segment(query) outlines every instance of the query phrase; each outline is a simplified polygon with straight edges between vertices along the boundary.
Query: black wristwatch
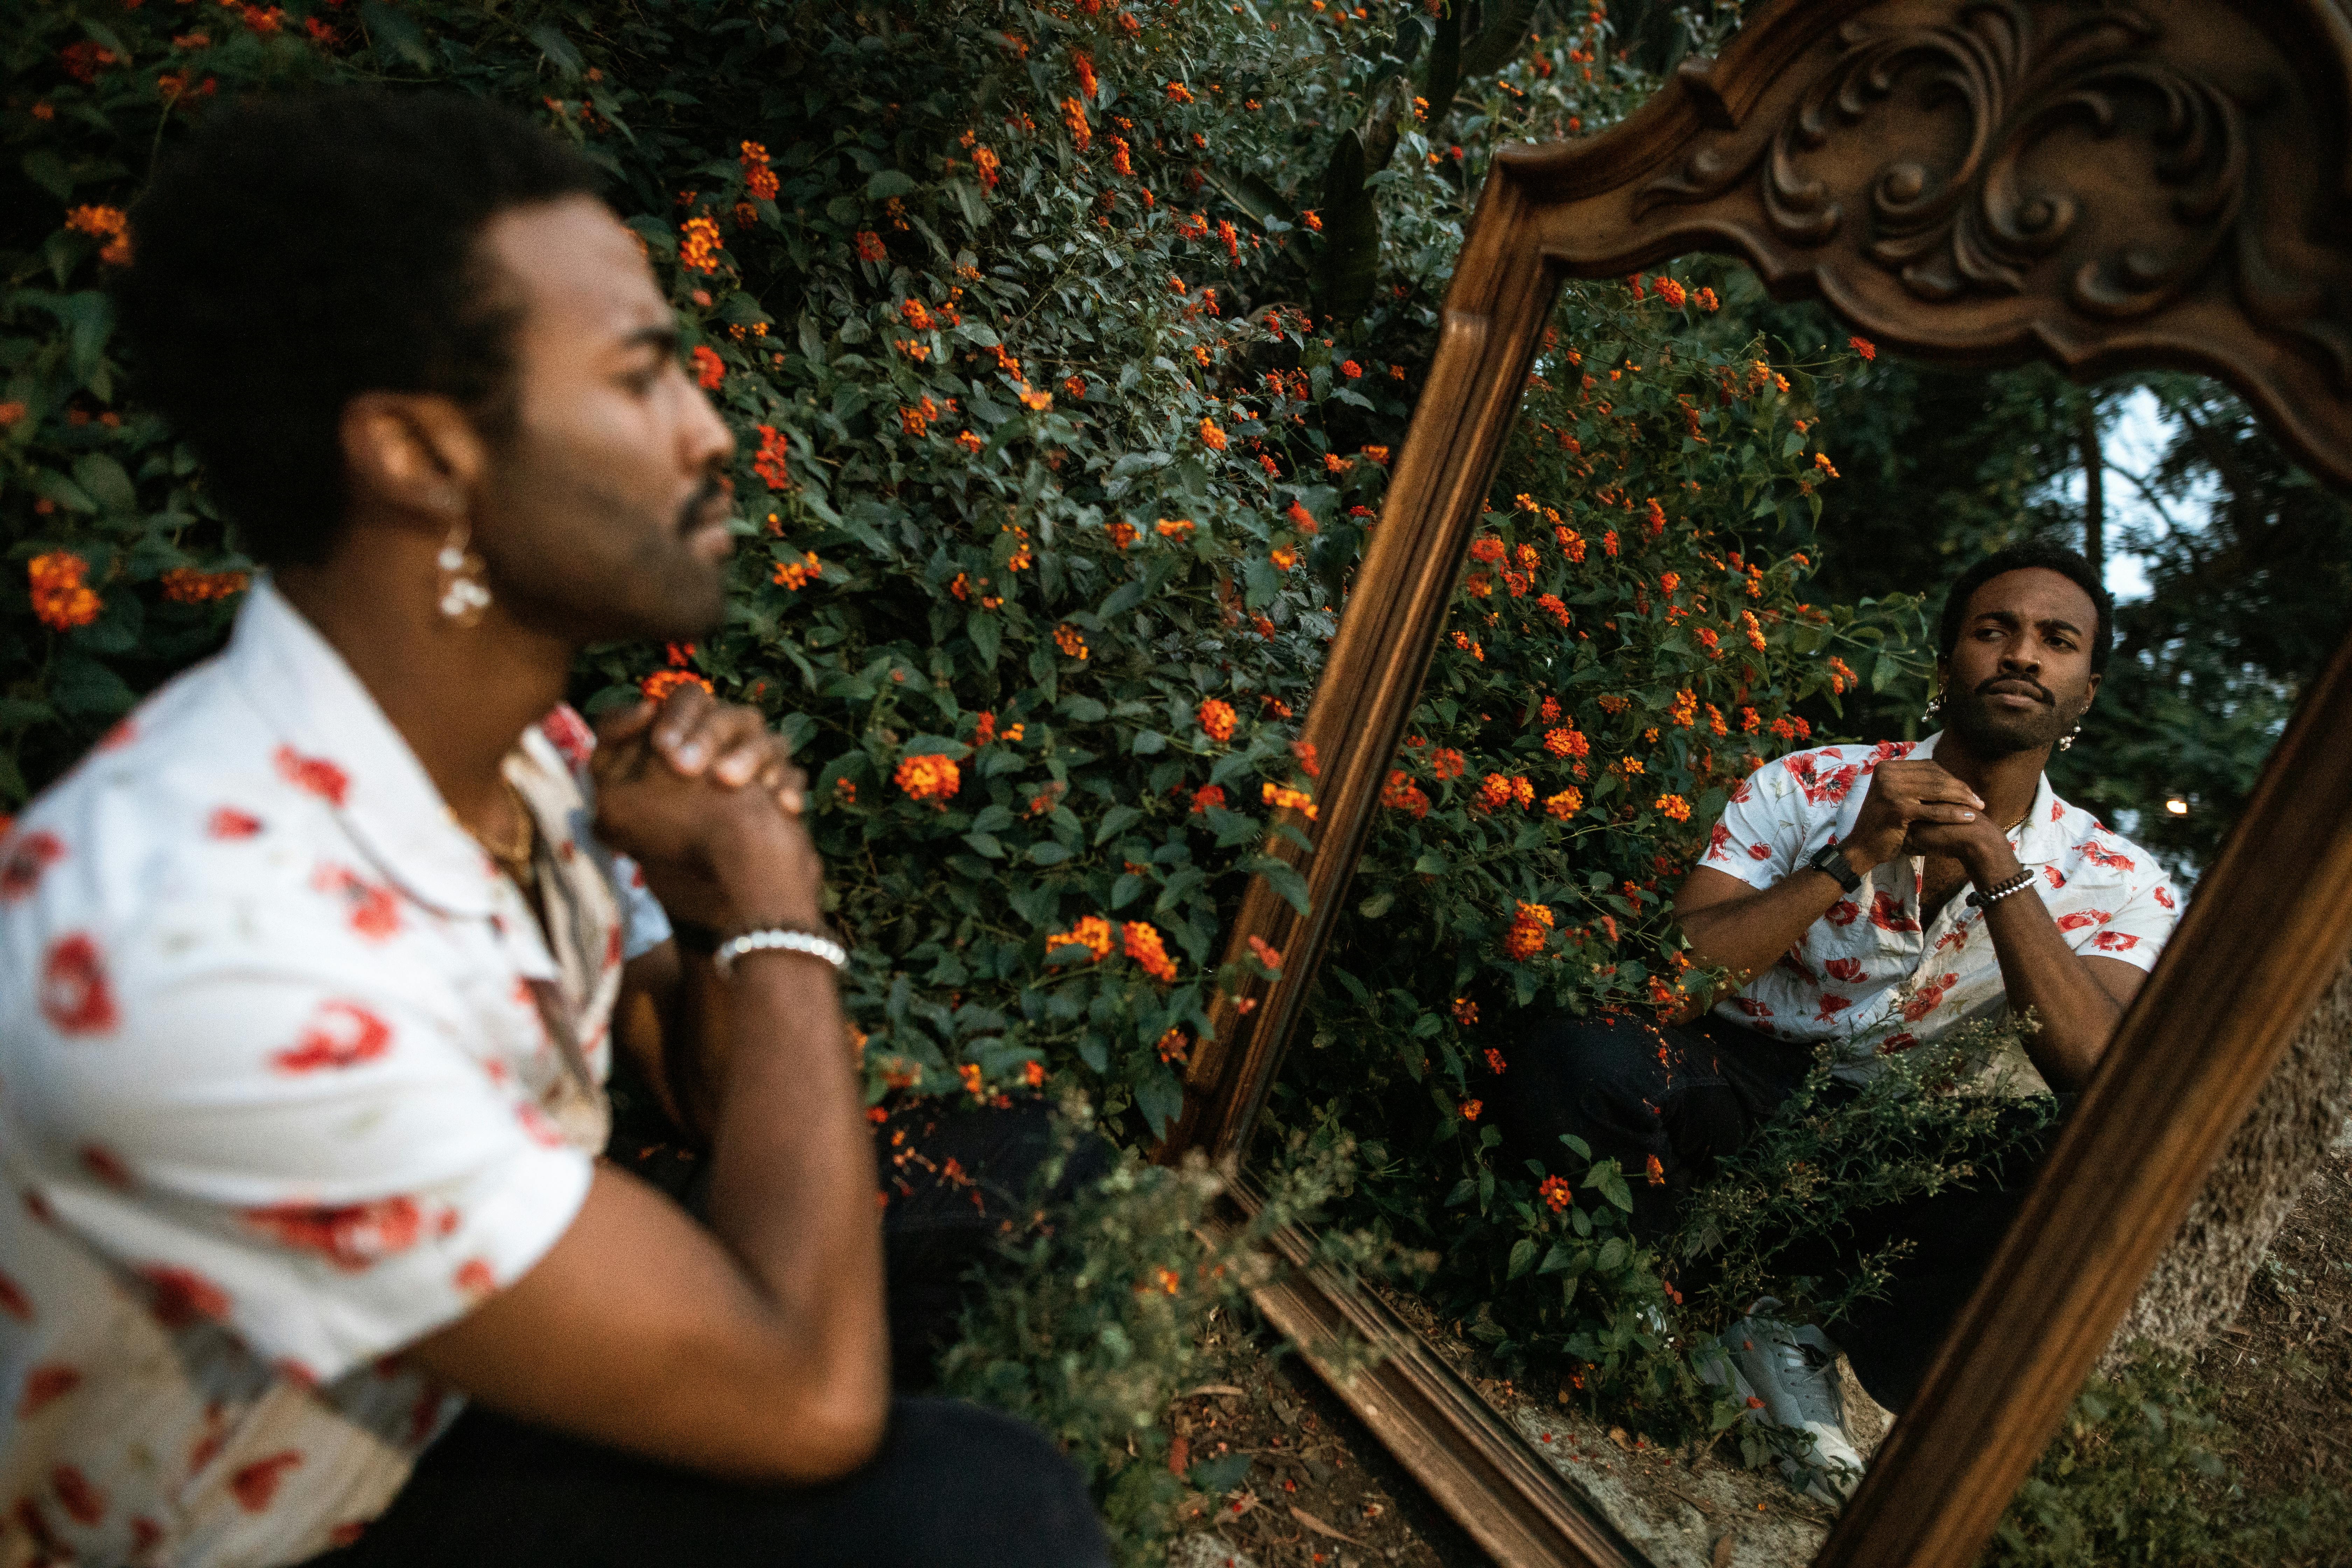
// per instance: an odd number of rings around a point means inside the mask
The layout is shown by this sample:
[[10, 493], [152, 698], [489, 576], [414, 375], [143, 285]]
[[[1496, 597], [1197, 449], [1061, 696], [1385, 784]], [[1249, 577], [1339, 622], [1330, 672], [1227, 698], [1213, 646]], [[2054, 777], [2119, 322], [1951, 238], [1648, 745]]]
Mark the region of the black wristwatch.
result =
[[1822, 872], [1832, 878], [1846, 894], [1852, 895], [1859, 889], [1862, 879], [1837, 845], [1833, 843], [1823, 846], [1804, 863], [1807, 868]]

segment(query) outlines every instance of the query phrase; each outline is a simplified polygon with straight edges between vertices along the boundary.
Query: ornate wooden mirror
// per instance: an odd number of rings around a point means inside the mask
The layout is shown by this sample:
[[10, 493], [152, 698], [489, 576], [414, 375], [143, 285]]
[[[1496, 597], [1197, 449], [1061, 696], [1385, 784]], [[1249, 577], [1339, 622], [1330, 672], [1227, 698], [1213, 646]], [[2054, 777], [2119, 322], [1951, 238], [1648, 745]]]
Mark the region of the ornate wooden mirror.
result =
[[[1229, 952], [1259, 937], [1289, 955], [1280, 977], [1222, 1008], [1189, 1069], [1186, 1109], [1169, 1148], [1199, 1147], [1238, 1170], [1344, 899], [1562, 279], [1623, 276], [1693, 251], [1738, 258], [1780, 299], [1813, 299], [1888, 350], [1973, 366], [2048, 360], [2078, 379], [2166, 366], [2210, 374], [2232, 386], [2316, 476], [2352, 491], [2352, 16], [2320, 0], [1786, 0], [1759, 8], [1720, 59], [1690, 61], [1654, 102], [1606, 134], [1564, 145], [1513, 147], [1497, 158], [1448, 295], [1437, 356], [1317, 694], [1307, 733], [1324, 767], [1317, 848], [1302, 858], [1314, 911], [1302, 917], [1262, 881], [1248, 894]], [[2000, 1251], [1817, 1559], [1827, 1565], [1971, 1563], [2230, 1137], [2352, 945], [2352, 644], [2307, 690], [2259, 786], [2106, 1058], [2087, 1089]], [[1264, 1293], [1261, 1307], [1308, 1352], [1343, 1330], [1372, 1342], [1385, 1359], [1339, 1388], [1353, 1410], [1499, 1563], [1639, 1564], [1643, 1556], [1381, 1302], [1343, 1278], [1307, 1270]]]

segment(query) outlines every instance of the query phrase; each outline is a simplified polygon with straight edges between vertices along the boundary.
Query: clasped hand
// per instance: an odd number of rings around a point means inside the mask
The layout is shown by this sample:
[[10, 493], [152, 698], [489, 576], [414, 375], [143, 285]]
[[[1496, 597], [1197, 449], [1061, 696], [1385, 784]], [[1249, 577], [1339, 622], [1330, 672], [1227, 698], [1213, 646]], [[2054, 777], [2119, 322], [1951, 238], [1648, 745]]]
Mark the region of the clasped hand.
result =
[[597, 794], [596, 832], [603, 841], [636, 860], [656, 897], [671, 915], [727, 930], [769, 921], [814, 923], [821, 912], [822, 867], [801, 816], [806, 802], [806, 775], [792, 762], [789, 747], [751, 708], [719, 703], [699, 687], [688, 683], [657, 705], [646, 700], [601, 722], [592, 769]]
[[1930, 760], [1885, 762], [1876, 768], [1854, 826], [1841, 847], [1855, 872], [1864, 872], [1898, 856], [1951, 857], [1981, 883], [1977, 874], [1999, 866], [2010, 851], [2006, 833], [1986, 812], [1985, 804], [1969, 785]]

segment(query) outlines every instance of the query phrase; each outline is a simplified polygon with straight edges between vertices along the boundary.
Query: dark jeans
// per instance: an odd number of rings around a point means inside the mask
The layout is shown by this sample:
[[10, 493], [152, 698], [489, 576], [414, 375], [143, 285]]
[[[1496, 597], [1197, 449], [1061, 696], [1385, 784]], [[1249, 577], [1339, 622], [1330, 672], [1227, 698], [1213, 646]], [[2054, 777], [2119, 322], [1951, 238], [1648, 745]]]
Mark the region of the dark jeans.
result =
[[[470, 1408], [422, 1458], [406, 1486], [354, 1545], [312, 1560], [311, 1568], [636, 1568], [673, 1563], [712, 1568], [940, 1565], [944, 1568], [1092, 1568], [1110, 1558], [1080, 1473], [1039, 1431], [1006, 1415], [952, 1400], [898, 1397], [881, 1453], [849, 1479], [821, 1488], [758, 1487], [709, 1479]], [[1041, 1101], [999, 1110], [961, 1110], [930, 1103], [902, 1111], [877, 1129], [876, 1147], [890, 1203], [884, 1220], [894, 1379], [900, 1389], [930, 1386], [934, 1352], [952, 1330], [971, 1268], [987, 1258], [999, 1228], [1028, 1214], [1029, 1179], [1051, 1152], [1049, 1118]], [[1109, 1152], [1097, 1141], [1079, 1149], [1048, 1203], [1104, 1172]], [[698, 1211], [706, 1173], [674, 1165], [670, 1182]]]
[[[1673, 1229], [1683, 1197], [1713, 1173], [1716, 1159], [1737, 1150], [1796, 1089], [1812, 1065], [1811, 1048], [1778, 1041], [1711, 1016], [1686, 1026], [1664, 1026], [1623, 1015], [1549, 1020], [1530, 1030], [1507, 1056], [1507, 1069], [1488, 1091], [1508, 1169], [1531, 1157], [1558, 1173], [1576, 1163], [1558, 1137], [1570, 1132], [1590, 1144], [1595, 1160], [1614, 1157], [1627, 1173], [1633, 1202], [1630, 1226], [1638, 1239], [1654, 1243]], [[1824, 1325], [1847, 1353], [1858, 1378], [1879, 1404], [1898, 1411], [1913, 1398], [1940, 1341], [1996, 1250], [2038, 1165], [2038, 1155], [1988, 1173], [1985, 1184], [1864, 1211], [1837, 1235], [1800, 1247], [1786, 1258], [1789, 1273], [1822, 1276], [1897, 1238], [1914, 1243], [1882, 1299], [1857, 1303], [1842, 1321]], [[1854, 1092], [1841, 1086], [1830, 1090], [1832, 1102]]]

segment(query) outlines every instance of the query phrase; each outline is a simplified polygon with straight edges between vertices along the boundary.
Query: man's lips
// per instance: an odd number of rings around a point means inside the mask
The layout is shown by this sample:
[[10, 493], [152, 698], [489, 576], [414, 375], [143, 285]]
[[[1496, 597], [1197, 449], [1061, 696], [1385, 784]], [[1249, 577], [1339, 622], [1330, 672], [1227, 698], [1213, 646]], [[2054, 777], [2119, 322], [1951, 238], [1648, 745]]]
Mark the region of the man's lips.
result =
[[1990, 699], [2006, 699], [2012, 701], [2048, 705], [2053, 700], [2047, 692], [2032, 684], [2012, 680], [2000, 680], [1987, 683], [1979, 688], [1979, 693]]

